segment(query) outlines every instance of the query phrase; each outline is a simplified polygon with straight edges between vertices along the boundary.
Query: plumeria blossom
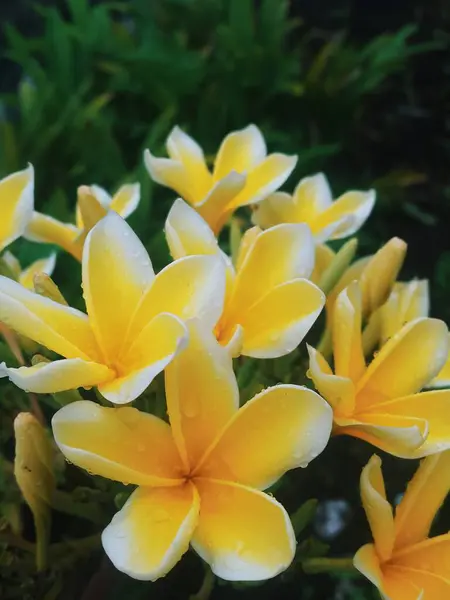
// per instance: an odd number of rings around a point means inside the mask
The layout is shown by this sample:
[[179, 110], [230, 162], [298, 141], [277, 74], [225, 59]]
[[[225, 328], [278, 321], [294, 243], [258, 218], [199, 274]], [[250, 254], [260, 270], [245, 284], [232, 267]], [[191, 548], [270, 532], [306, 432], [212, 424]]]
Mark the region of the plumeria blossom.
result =
[[2, 258], [9, 268], [17, 281], [26, 288], [33, 290], [34, 288], [34, 276], [39, 273], [44, 273], [48, 275], [52, 274], [56, 264], [56, 253], [52, 253], [47, 257], [36, 260], [23, 270], [20, 263], [21, 262], [10, 252], [8, 251], [3, 254]]
[[111, 210], [126, 218], [136, 210], [140, 199], [140, 187], [138, 183], [122, 185], [112, 198], [102, 187], [96, 185], [86, 186], [79, 186], [77, 193], [77, 200], [75, 220], [76, 224], [62, 222], [50, 216], [35, 211], [25, 233], [25, 237], [32, 241], [54, 244], [61, 247], [77, 259], [81, 261], [85, 239], [91, 228]]
[[316, 320], [324, 305], [324, 294], [312, 283], [306, 279], [311, 275], [314, 264], [314, 243], [308, 227], [303, 224], [284, 224], [263, 231], [256, 227], [248, 230], [242, 238], [235, 268], [229, 258], [221, 251], [213, 231], [202, 217], [179, 198], [170, 211], [164, 228], [172, 256], [176, 259], [191, 255], [217, 255], [222, 261], [227, 271], [226, 299], [223, 312], [215, 327], [215, 332], [220, 343], [228, 347], [233, 356], [241, 354], [258, 358], [275, 358], [291, 352], [302, 340]]
[[300, 180], [292, 196], [284, 192], [276, 192], [254, 207], [253, 222], [263, 228], [269, 227], [282, 223], [308, 223], [315, 238], [318, 243], [336, 239], [341, 239], [352, 235], [359, 229], [369, 216], [374, 206], [376, 195], [374, 190], [365, 191], [348, 191], [334, 201], [328, 181], [323, 172]]
[[14, 173], [0, 180], [0, 252], [10, 244], [24, 234], [24, 232], [29, 222], [32, 217], [34, 205], [34, 172], [33, 168], [30, 164], [26, 169]]
[[362, 309], [362, 294], [355, 281], [340, 293], [334, 306], [332, 334], [334, 367], [334, 372], [321, 353], [310, 347], [310, 375], [318, 391], [332, 406], [334, 413], [334, 433], [351, 435], [365, 440], [393, 455], [408, 458], [420, 457], [450, 448], [450, 425], [446, 416], [450, 410], [450, 390], [420, 392], [440, 371], [448, 355], [449, 339], [446, 324], [438, 319], [418, 318], [405, 325], [387, 342], [367, 365], [364, 357], [361, 331]]
[[296, 542], [291, 522], [285, 510], [271, 495], [262, 492], [290, 469], [306, 465], [325, 448], [331, 429], [331, 410], [325, 401], [308, 388], [292, 385], [279, 385], [265, 390], [239, 408], [238, 388], [229, 354], [216, 341], [210, 329], [192, 319], [189, 323], [189, 346], [166, 367], [166, 397], [170, 425], [155, 416], [130, 407], [108, 409], [87, 401], [71, 403], [56, 413], [52, 422], [56, 442], [68, 460], [94, 474], [138, 486], [102, 534], [103, 547], [116, 568], [137, 579], [154, 580], [167, 574], [191, 545], [219, 577], [229, 580], [261, 580], [273, 577], [288, 567], [294, 557]]
[[223, 263], [215, 257], [193, 256], [174, 262], [155, 276], [148, 254], [137, 236], [124, 220], [113, 211], [91, 228], [84, 245], [82, 264], [82, 285], [88, 315], [28, 290], [11, 279], [0, 277], [0, 321], [20, 334], [28, 337], [62, 356], [59, 360], [16, 369], [3, 366], [3, 372], [20, 388], [38, 393], [52, 393], [76, 388], [97, 386], [102, 396], [115, 403], [127, 403], [138, 397], [158, 373], [164, 369], [186, 342], [187, 330], [182, 320], [194, 317], [202, 318], [212, 328], [222, 312], [225, 282]]
[[286, 181], [296, 165], [297, 157], [278, 153], [267, 155], [266, 145], [261, 132], [254, 124], [245, 128], [228, 134], [223, 141], [216, 156], [212, 173], [208, 170], [203, 152], [197, 142], [176, 126], [165, 141], [169, 158], [158, 158], [152, 155], [148, 149], [145, 153], [145, 163], [151, 178], [156, 182], [172, 189], [200, 213], [217, 235], [229, 217], [237, 208], [259, 202], [276, 190]]
[[363, 504], [372, 533], [374, 542], [363, 546], [354, 556], [354, 566], [378, 588], [384, 600], [443, 600], [450, 597], [450, 575], [448, 566], [450, 561], [450, 533], [429, 538], [429, 531], [434, 518], [450, 489], [450, 451], [423, 459], [394, 514], [391, 506], [387, 500], [381, 467], [381, 460], [375, 454], [363, 470], [361, 477], [361, 496]]

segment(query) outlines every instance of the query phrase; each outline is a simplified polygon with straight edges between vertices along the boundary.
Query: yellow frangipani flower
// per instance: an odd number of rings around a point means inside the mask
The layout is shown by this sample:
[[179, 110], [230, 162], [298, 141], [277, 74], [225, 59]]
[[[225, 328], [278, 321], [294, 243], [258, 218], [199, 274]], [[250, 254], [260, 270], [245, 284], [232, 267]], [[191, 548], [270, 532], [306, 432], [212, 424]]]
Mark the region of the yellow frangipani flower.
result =
[[234, 356], [241, 354], [258, 358], [274, 358], [287, 354], [297, 347], [316, 320], [324, 305], [324, 295], [319, 288], [305, 278], [311, 275], [314, 264], [314, 244], [308, 227], [303, 224], [285, 224], [262, 231], [257, 226], [247, 231], [242, 238], [235, 269], [228, 257], [221, 251], [213, 231], [198, 213], [179, 198], [170, 210], [165, 227], [166, 236], [172, 256], [176, 259], [185, 256], [198, 254], [219, 256], [227, 269], [226, 299], [224, 309], [215, 329], [218, 341], [227, 347]]
[[377, 587], [384, 600], [443, 600], [450, 597], [450, 533], [430, 538], [428, 537], [432, 521], [450, 489], [450, 452], [447, 451], [424, 459], [409, 484], [403, 497], [394, 514], [391, 506], [387, 500], [381, 467], [381, 460], [375, 454], [363, 470], [361, 477], [361, 498], [373, 536], [374, 543], [363, 546], [354, 556], [354, 566]]
[[61, 247], [77, 259], [81, 261], [85, 239], [91, 228], [111, 210], [126, 218], [136, 210], [140, 199], [140, 185], [136, 183], [121, 186], [112, 198], [103, 188], [96, 185], [86, 186], [80, 186], [77, 192], [76, 225], [62, 222], [50, 216], [35, 211], [25, 233], [25, 237], [32, 241], [54, 244]]
[[310, 347], [310, 375], [318, 391], [332, 406], [334, 413], [334, 433], [351, 435], [365, 440], [393, 455], [408, 458], [420, 457], [450, 448], [450, 423], [446, 416], [450, 408], [450, 390], [430, 391], [419, 393], [440, 371], [448, 354], [448, 331], [444, 322], [435, 319], [419, 318], [407, 324], [384, 345], [367, 367], [363, 351], [361, 330], [362, 310], [362, 294], [355, 281], [339, 294], [334, 307], [332, 332], [334, 373], [321, 353]]
[[82, 282], [87, 314], [32, 292], [8, 278], [0, 277], [0, 322], [64, 357], [49, 363], [40, 363], [31, 367], [9, 368], [3, 365], [3, 373], [20, 388], [38, 393], [52, 393], [76, 388], [97, 386], [103, 396], [115, 404], [127, 403], [138, 397], [158, 373], [162, 371], [186, 342], [187, 331], [182, 320], [196, 316], [204, 319], [212, 329], [222, 311], [225, 283], [223, 263], [215, 257], [193, 256], [174, 262], [155, 276], [148, 254], [137, 236], [124, 220], [112, 211], [90, 231], [84, 245], [82, 264]]
[[[379, 340], [381, 346], [405, 324], [417, 318], [429, 316], [429, 288], [427, 280], [413, 280], [409, 282], [396, 283], [386, 303], [380, 307], [374, 317], [377, 320], [376, 325], [379, 331]], [[450, 387], [450, 354], [442, 369], [430, 383], [428, 387], [438, 388], [443, 387]]]
[[7, 246], [24, 234], [26, 228], [29, 222], [32, 217], [34, 205], [34, 172], [33, 168], [30, 164], [26, 169], [14, 173], [0, 180], [0, 252]]
[[334, 201], [328, 181], [323, 173], [301, 179], [292, 196], [284, 192], [276, 192], [254, 207], [253, 222], [263, 228], [269, 227], [283, 223], [307, 223], [310, 227], [316, 241], [320, 243], [332, 239], [341, 239], [352, 235], [359, 229], [369, 216], [374, 206], [376, 195], [374, 189], [366, 192], [358, 191], [348, 191]]
[[166, 146], [169, 158], [158, 158], [152, 155], [148, 149], [145, 153], [145, 163], [151, 178], [156, 182], [174, 190], [200, 213], [217, 235], [229, 217], [237, 208], [259, 202], [280, 187], [295, 168], [297, 157], [278, 153], [268, 155], [264, 139], [259, 129], [253, 124], [245, 128], [231, 133], [225, 137], [218, 151], [212, 174], [208, 169], [201, 147], [189, 136], [178, 127], [174, 128], [167, 139]]
[[2, 257], [19, 283], [25, 287], [32, 290], [34, 289], [34, 276], [39, 273], [44, 273], [48, 275], [52, 275], [56, 262], [56, 254], [52, 253], [48, 257], [36, 260], [23, 270], [19, 261], [11, 252], [7, 251], [3, 255]]
[[170, 425], [155, 416], [129, 407], [109, 409], [87, 401], [71, 403], [56, 413], [52, 422], [56, 442], [68, 460], [94, 474], [139, 486], [101, 535], [103, 547], [116, 568], [137, 579], [154, 580], [167, 574], [191, 545], [219, 577], [229, 580], [261, 580], [273, 577], [287, 568], [295, 556], [296, 539], [288, 514], [272, 495], [262, 492], [289, 470], [306, 465], [324, 449], [329, 438], [332, 420], [330, 406], [312, 390], [294, 385], [279, 385], [265, 390], [239, 408], [238, 388], [229, 354], [217, 343], [211, 329], [193, 320], [189, 323], [189, 345], [165, 370], [167, 407]]

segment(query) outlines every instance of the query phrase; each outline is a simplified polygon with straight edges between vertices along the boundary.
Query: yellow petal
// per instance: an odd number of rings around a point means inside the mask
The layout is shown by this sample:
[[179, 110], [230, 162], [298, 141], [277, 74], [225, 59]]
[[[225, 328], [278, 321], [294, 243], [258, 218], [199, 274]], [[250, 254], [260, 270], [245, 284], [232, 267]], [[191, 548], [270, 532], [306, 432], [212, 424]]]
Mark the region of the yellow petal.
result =
[[[353, 562], [355, 568], [377, 587], [381, 592], [384, 586], [383, 575], [380, 565], [380, 559], [377, 554], [374, 544], [366, 544], [358, 550], [354, 557]], [[397, 600], [395, 597], [391, 600]]]
[[315, 284], [318, 284], [323, 274], [326, 270], [331, 264], [336, 255], [336, 254], [330, 247], [325, 244], [316, 245], [315, 254], [315, 264], [313, 272], [310, 278]]
[[16, 256], [9, 251], [5, 251], [2, 255], [2, 260], [8, 267], [12, 273], [15, 279], [18, 280], [22, 271], [20, 263]]
[[191, 188], [193, 197], [199, 202], [207, 193], [212, 185], [212, 177], [206, 165], [203, 152], [200, 146], [177, 126], [172, 129], [166, 144], [168, 153], [171, 159], [178, 161], [183, 165]]
[[395, 553], [393, 561], [396, 567], [402, 567], [421, 571], [441, 577], [446, 580], [449, 587], [448, 591], [450, 592], [450, 534], [445, 534], [429, 539], [424, 540], [412, 546], [409, 546], [400, 551]]
[[407, 283], [396, 283], [386, 303], [379, 309], [381, 322], [381, 345], [401, 329], [403, 325], [411, 321], [420, 317], [427, 317], [429, 313], [429, 291], [428, 280], [414, 280]]
[[37, 393], [52, 393], [76, 389], [80, 387], [89, 388], [100, 384], [113, 378], [115, 374], [108, 367], [94, 362], [90, 362], [77, 358], [63, 360], [57, 360], [49, 363], [43, 362], [30, 367], [7, 368], [0, 364], [0, 375], [5, 373], [16, 386], [24, 390]]
[[[254, 206], [252, 216], [252, 222], [264, 229], [284, 223], [297, 223], [297, 216], [296, 205], [293, 197], [285, 192], [275, 192]], [[299, 222], [302, 222], [300, 218]]]
[[139, 397], [153, 380], [187, 344], [187, 331], [183, 322], [173, 315], [165, 313], [160, 313], [151, 320], [137, 336], [130, 345], [125, 347], [122, 354], [118, 356], [115, 364], [118, 374], [116, 378], [99, 386], [100, 393], [111, 402], [118, 404], [126, 404]]
[[56, 263], [56, 255], [57, 254], [53, 253], [46, 258], [40, 259], [35, 261], [20, 274], [19, 280], [20, 284], [29, 289], [34, 289], [34, 278], [35, 274], [40, 273], [52, 274]]
[[[398, 588], [404, 596], [400, 596], [400, 600], [432, 600], [440, 600], [449, 597], [450, 589], [450, 583], [449, 579], [426, 571], [393, 565], [388, 567], [388, 578], [395, 574], [399, 577]], [[408, 581], [403, 586], [399, 578], [402, 577], [403, 582]], [[398, 600], [394, 595], [392, 600]], [[417, 590], [420, 590], [416, 597]]]
[[63, 223], [49, 216], [35, 211], [23, 236], [30, 240], [43, 243], [50, 243], [59, 246], [74, 256], [77, 260], [81, 260], [82, 250], [82, 245], [75, 243], [80, 234], [80, 230], [72, 224], [67, 223]]
[[254, 581], [272, 578], [286, 569], [291, 563], [294, 557], [296, 542], [292, 526], [286, 511], [274, 498], [256, 490], [228, 482], [203, 479], [194, 480], [200, 495], [200, 513], [198, 526], [194, 533], [192, 544], [195, 550], [210, 566], [213, 572], [222, 579], [234, 581]]
[[188, 174], [183, 164], [179, 161], [166, 158], [154, 157], [147, 148], [144, 153], [144, 162], [147, 170], [152, 180], [159, 184], [163, 185], [174, 190], [181, 197], [194, 206], [199, 200], [194, 194], [194, 189], [191, 184]]
[[20, 334], [28, 337], [67, 358], [81, 358], [94, 361], [98, 359], [98, 349], [86, 315], [75, 309], [60, 304], [28, 290], [21, 285], [8, 278], [0, 277], [0, 321]]
[[52, 425], [55, 441], [68, 460], [94, 474], [114, 480], [138, 485], [159, 486], [169, 486], [181, 484], [182, 465], [168, 424], [155, 416], [130, 407], [116, 408], [106, 408], [89, 401], [80, 401], [69, 404], [57, 412], [52, 419]]
[[216, 182], [204, 198], [200, 201], [194, 204], [196, 209], [209, 225], [216, 235], [217, 235], [234, 210], [231, 206], [231, 202], [239, 193], [243, 189], [246, 182], [246, 175], [237, 173], [236, 171], [231, 171], [227, 176]]
[[303, 178], [299, 183], [296, 188], [293, 195], [296, 208], [296, 222], [302, 222], [311, 223], [320, 214], [331, 206], [333, 199], [330, 187], [326, 177], [322, 172], [314, 175]]
[[102, 534], [102, 543], [106, 553], [117, 569], [136, 579], [153, 581], [166, 575], [175, 565], [188, 549], [190, 540], [198, 521], [199, 499], [195, 486], [188, 482], [184, 485], [170, 488], [139, 488], [130, 497], [120, 512], [116, 514]]
[[175, 201], [170, 210], [165, 225], [165, 235], [172, 257], [176, 259], [191, 255], [214, 255], [219, 254], [220, 249], [214, 233], [207, 223], [196, 210], [192, 208], [180, 198]]
[[252, 170], [248, 173], [246, 183], [244, 188], [232, 201], [229, 207], [234, 209], [246, 205], [259, 202], [277, 190], [288, 178], [296, 166], [297, 160], [297, 156], [291, 156], [279, 153], [275, 153], [269, 155]]
[[416, 394], [399, 398], [375, 405], [372, 410], [377, 413], [383, 413], [401, 418], [404, 415], [425, 421], [428, 427], [428, 434], [426, 439], [422, 445], [414, 452], [414, 457], [421, 457], [443, 451], [450, 447], [450, 425], [446, 416], [450, 409], [450, 390], [435, 390]]
[[239, 404], [239, 393], [231, 358], [228, 352], [218, 344], [211, 330], [196, 320], [189, 321], [189, 345], [165, 370], [165, 380], [167, 405], [174, 438], [188, 470], [194, 467], [219, 433], [237, 411]]
[[356, 384], [365, 371], [365, 362], [362, 345], [362, 337], [361, 333], [362, 321], [361, 307], [362, 303], [360, 288], [356, 282], [353, 282], [339, 294], [335, 303], [333, 315], [333, 325], [332, 329], [333, 345], [334, 369], [336, 375], [349, 378]]
[[309, 281], [305, 279], [296, 279], [279, 285], [271, 290], [251, 307], [244, 306], [246, 311], [237, 316], [235, 324], [227, 319], [227, 327], [223, 333], [223, 340], [230, 340], [229, 332], [234, 330], [234, 326], [240, 324], [243, 330], [243, 337], [242, 354], [258, 358], [275, 358], [289, 353], [298, 346], [315, 322], [325, 303], [325, 297], [321, 290]]
[[309, 277], [313, 269], [315, 252], [313, 240], [309, 228], [301, 224], [285, 224], [271, 228], [252, 237], [253, 243], [247, 247], [244, 257], [239, 257], [239, 268], [235, 283], [234, 292], [227, 309], [228, 319], [236, 321], [239, 314], [249, 310], [251, 306], [260, 300], [270, 291], [277, 286], [297, 278]]
[[448, 331], [444, 322], [436, 319], [421, 318], [411, 322], [406, 325], [382, 347], [366, 370], [358, 385], [357, 392], [357, 403], [361, 410], [372, 409], [381, 402], [401, 396], [415, 393], [424, 387], [438, 374], [444, 363], [448, 354]]
[[[126, 184], [120, 187], [113, 197], [110, 206], [111, 210], [117, 212], [122, 218], [126, 218], [136, 210], [139, 204], [140, 198], [140, 183], [135, 183], [133, 184]], [[97, 186], [91, 186], [95, 190]]]
[[353, 413], [355, 397], [355, 386], [351, 379], [334, 375], [324, 357], [316, 350], [308, 345], [309, 359], [309, 374], [314, 383], [315, 387], [318, 391], [327, 401], [332, 407], [336, 414], [340, 416], [349, 416]]
[[24, 234], [26, 228], [32, 217], [34, 204], [34, 168], [30, 165], [25, 169], [12, 174], [0, 180], [0, 210], [1, 214], [0, 225], [0, 251], [16, 239]]
[[382, 562], [390, 559], [394, 545], [394, 524], [392, 508], [386, 498], [385, 486], [381, 469], [381, 460], [377, 455], [373, 455], [362, 471], [360, 483], [361, 499], [373, 536], [376, 552]]
[[201, 476], [237, 482], [264, 490], [280, 478], [286, 471], [300, 466], [304, 467], [324, 450], [330, 436], [332, 421], [332, 412], [329, 406], [319, 395], [305, 387], [293, 385], [277, 385], [263, 391], [245, 404], [228, 424], [206, 456], [203, 463], [197, 467], [197, 471]]
[[144, 247], [134, 232], [124, 220], [114, 212], [111, 212], [89, 232], [84, 246], [82, 268], [83, 290], [90, 321], [104, 356], [104, 360], [113, 363], [121, 349], [132, 316], [136, 310], [145, 290], [153, 279], [154, 275], [150, 260]]
[[402, 415], [398, 416], [387, 414], [366, 413], [368, 414], [356, 414], [354, 419], [340, 417], [335, 414], [335, 433], [350, 435], [364, 440], [392, 455], [404, 458], [413, 458], [415, 452], [424, 442], [428, 434], [428, 423], [422, 419]]
[[371, 190], [367, 192], [353, 191], [347, 192], [341, 196], [330, 206], [314, 219], [311, 225], [312, 230], [317, 239], [321, 241], [328, 239], [341, 239], [354, 234], [368, 218], [373, 208], [375, 201], [375, 191]]
[[265, 142], [260, 130], [252, 124], [241, 130], [235, 131], [227, 135], [219, 148], [215, 162], [214, 171], [214, 177], [215, 181], [221, 180], [229, 173], [234, 170], [239, 173], [247, 173], [253, 169], [265, 159], [267, 152]]
[[171, 263], [158, 274], [143, 296], [133, 318], [127, 338], [132, 340], [152, 318], [163, 311], [176, 315], [183, 320], [198, 318], [212, 330], [222, 313], [225, 293], [225, 266], [221, 257], [209, 256], [187, 256]]
[[424, 591], [421, 587], [417, 585], [411, 580], [410, 573], [404, 569], [395, 568], [395, 565], [387, 565], [384, 569], [384, 587], [386, 600], [425, 600], [430, 596], [424, 596]]
[[422, 461], [417, 471], [409, 483], [405, 493], [396, 511], [395, 522], [396, 537], [395, 546], [396, 550], [422, 541], [428, 536], [432, 522], [437, 512], [444, 501], [450, 489], [450, 451], [446, 451], [439, 454], [431, 456]]
[[[429, 385], [429, 387], [438, 388], [446, 387], [450, 387], [450, 352], [444, 365], [435, 378], [433, 379]], [[449, 337], [449, 347], [450, 345], [450, 335]]]

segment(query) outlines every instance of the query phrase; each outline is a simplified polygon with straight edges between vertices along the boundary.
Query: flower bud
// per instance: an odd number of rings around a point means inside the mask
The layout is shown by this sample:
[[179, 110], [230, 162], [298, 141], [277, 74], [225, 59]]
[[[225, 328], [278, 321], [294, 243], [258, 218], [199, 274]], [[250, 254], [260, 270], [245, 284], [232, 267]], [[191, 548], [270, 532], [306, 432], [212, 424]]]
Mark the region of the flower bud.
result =
[[57, 286], [49, 275], [43, 272], [35, 274], [33, 279], [34, 287], [34, 291], [38, 294], [42, 296], [46, 297], [60, 304], [67, 306], [68, 304]]

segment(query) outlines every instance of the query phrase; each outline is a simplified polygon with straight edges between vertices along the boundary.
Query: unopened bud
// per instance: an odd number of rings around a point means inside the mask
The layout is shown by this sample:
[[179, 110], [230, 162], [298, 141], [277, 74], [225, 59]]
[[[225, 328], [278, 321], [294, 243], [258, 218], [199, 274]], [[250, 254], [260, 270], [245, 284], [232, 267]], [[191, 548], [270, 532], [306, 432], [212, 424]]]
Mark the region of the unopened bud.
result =
[[64, 297], [57, 286], [49, 275], [45, 273], [41, 272], [35, 274], [33, 279], [34, 287], [35, 292], [40, 295], [48, 298], [60, 304], [67, 306], [68, 304]]
[[339, 281], [351, 263], [357, 251], [358, 241], [356, 238], [352, 238], [343, 245], [333, 258], [328, 266], [322, 274], [318, 285], [326, 295], [330, 293]]

